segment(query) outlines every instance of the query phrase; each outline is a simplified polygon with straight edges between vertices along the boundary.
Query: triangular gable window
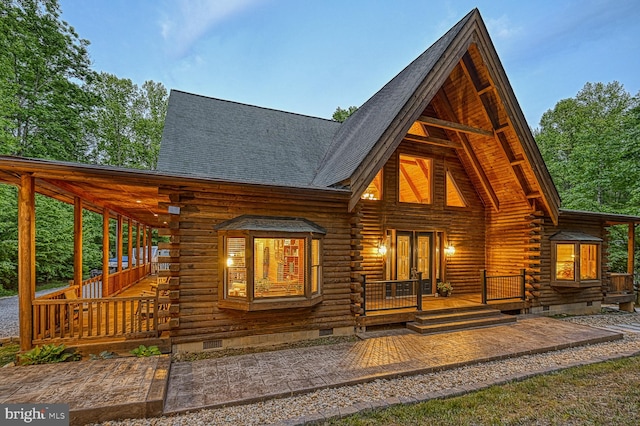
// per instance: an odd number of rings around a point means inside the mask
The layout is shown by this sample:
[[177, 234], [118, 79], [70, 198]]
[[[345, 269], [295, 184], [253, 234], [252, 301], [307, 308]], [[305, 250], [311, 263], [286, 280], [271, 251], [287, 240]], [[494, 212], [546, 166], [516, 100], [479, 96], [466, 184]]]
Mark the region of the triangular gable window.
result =
[[453, 177], [448, 170], [446, 173], [446, 200], [447, 206], [458, 207], [466, 207], [467, 205]]
[[361, 199], [368, 200], [378, 200], [382, 199], [382, 168], [376, 175], [363, 194], [362, 193]]

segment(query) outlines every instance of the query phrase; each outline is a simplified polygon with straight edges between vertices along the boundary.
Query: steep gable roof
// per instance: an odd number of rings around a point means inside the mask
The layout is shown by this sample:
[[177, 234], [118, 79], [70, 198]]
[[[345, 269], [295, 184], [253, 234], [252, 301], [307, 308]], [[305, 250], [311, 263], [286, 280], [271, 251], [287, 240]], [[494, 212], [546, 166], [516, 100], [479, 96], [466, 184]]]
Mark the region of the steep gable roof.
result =
[[[353, 114], [347, 119], [335, 135], [331, 146], [314, 180], [314, 184], [328, 186], [351, 178], [357, 168], [380, 140], [384, 134], [388, 132], [403, 108], [409, 103], [416, 100], [416, 93], [420, 85], [424, 83], [427, 76], [473, 15], [473, 10], [375, 94]], [[417, 101], [424, 103], [420, 98]]]
[[164, 172], [211, 178], [235, 182], [264, 184], [295, 187], [311, 187], [317, 166], [326, 153], [333, 135], [341, 124], [334, 121], [231, 102], [172, 90], [170, 96], [157, 169]]
[[[535, 210], [544, 209], [557, 224], [560, 202], [559, 196], [527, 124], [478, 10], [474, 9], [374, 95], [341, 125], [336, 122], [173, 91], [170, 98], [158, 169], [167, 172], [239, 182], [310, 188], [349, 188], [351, 192], [349, 208], [354, 208], [367, 186], [404, 140], [413, 143], [430, 143], [454, 149], [485, 204], [496, 210], [503, 204], [526, 201]], [[423, 130], [417, 135], [412, 132], [416, 125]]]

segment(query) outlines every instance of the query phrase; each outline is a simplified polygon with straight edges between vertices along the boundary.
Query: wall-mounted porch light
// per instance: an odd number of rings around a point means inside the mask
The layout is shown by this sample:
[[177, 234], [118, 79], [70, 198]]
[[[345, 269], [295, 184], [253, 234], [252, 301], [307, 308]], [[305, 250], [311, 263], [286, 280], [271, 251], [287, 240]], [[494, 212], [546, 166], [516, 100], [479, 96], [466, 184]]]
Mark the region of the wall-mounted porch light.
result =
[[232, 257], [228, 257], [226, 262], [227, 266], [228, 267], [232, 267], [234, 263]]
[[378, 244], [377, 251], [377, 253], [381, 256], [385, 256], [387, 252], [387, 248], [383, 241]]
[[450, 243], [445, 247], [444, 251], [446, 256], [449, 257], [453, 256], [455, 253], [455, 247], [451, 244]]

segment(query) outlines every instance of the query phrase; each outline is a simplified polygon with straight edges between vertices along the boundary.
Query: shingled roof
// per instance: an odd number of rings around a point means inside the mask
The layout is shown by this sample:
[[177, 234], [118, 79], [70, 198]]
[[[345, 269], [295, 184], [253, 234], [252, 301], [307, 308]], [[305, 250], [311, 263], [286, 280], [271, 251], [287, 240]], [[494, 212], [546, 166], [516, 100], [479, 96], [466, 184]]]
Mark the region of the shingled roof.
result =
[[[314, 180], [314, 184], [321, 186], [328, 186], [351, 178], [354, 172], [374, 146], [394, 122], [402, 110], [415, 94], [418, 88], [464, 26], [478, 9], [474, 9], [443, 36], [398, 74], [345, 121], [334, 137], [331, 147]], [[430, 99], [422, 99], [423, 106], [417, 112], [419, 113]]]
[[[175, 91], [171, 93], [157, 170], [188, 176], [198, 176], [233, 182], [317, 189], [348, 188], [351, 192], [350, 209], [356, 205], [363, 191], [405, 138], [411, 126], [419, 120], [428, 120], [427, 125], [438, 126], [433, 119], [448, 123], [443, 138], [448, 139], [469, 172], [484, 202], [498, 211], [501, 200], [508, 201], [513, 199], [540, 200], [556, 222], [560, 201], [557, 192], [516, 99], [478, 10], [474, 9], [368, 100], [343, 123], [247, 105]], [[507, 172], [511, 179], [506, 185], [496, 167]], [[472, 119], [469, 115], [471, 104], [480, 113]], [[452, 75], [468, 74], [453, 84]], [[473, 135], [458, 135], [461, 128]]]
[[294, 187], [310, 187], [318, 166], [325, 154], [340, 123], [333, 121], [227, 101], [171, 90], [157, 170], [169, 173], [209, 178], [233, 182], [263, 184]]

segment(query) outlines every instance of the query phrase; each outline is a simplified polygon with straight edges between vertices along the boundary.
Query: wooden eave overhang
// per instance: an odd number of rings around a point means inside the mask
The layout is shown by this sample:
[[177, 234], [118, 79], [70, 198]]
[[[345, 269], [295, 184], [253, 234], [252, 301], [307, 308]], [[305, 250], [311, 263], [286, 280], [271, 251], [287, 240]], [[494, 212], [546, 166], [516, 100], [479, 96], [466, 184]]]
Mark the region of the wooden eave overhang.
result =
[[72, 205], [76, 197], [83, 199], [83, 207], [97, 213], [102, 213], [106, 207], [113, 216], [120, 215], [131, 218], [143, 224], [158, 228], [167, 227], [167, 208], [171, 203], [168, 194], [171, 190], [198, 191], [213, 191], [222, 186], [233, 188], [239, 192], [262, 193], [284, 192], [292, 196], [311, 198], [348, 200], [350, 192], [344, 189], [322, 188], [287, 188], [276, 186], [223, 181], [197, 177], [174, 175], [153, 171], [118, 168], [114, 167], [7, 156], [0, 156], [0, 182], [19, 186], [21, 175], [28, 175], [34, 178], [36, 192]]
[[[349, 182], [352, 189], [352, 196], [349, 207], [353, 209], [368, 186], [402, 141], [424, 143], [453, 148], [464, 165], [485, 205], [499, 212], [501, 204], [517, 200], [529, 203], [533, 209], [544, 209], [554, 224], [558, 223], [560, 198], [515, 97], [506, 75], [480, 16], [477, 12], [449, 45], [436, 64], [425, 77], [421, 84], [353, 174]], [[409, 133], [416, 122], [424, 129], [423, 134]]]
[[560, 216], [586, 217], [590, 218], [599, 219], [607, 226], [620, 225], [640, 225], [640, 216], [627, 215], [621, 214], [597, 212], [583, 211], [564, 209], [560, 209]]

